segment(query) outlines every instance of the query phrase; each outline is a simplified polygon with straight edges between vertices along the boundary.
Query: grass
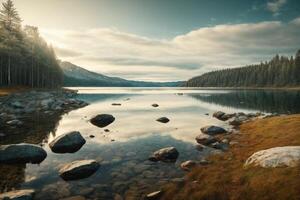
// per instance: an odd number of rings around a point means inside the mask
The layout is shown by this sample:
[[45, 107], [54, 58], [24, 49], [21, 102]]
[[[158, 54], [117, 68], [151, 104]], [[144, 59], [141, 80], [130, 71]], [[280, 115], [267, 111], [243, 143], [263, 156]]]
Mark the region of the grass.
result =
[[238, 144], [231, 146], [230, 150], [224, 154], [215, 156], [209, 159], [213, 162], [209, 165], [200, 167], [187, 174], [185, 183], [181, 185], [169, 184], [164, 188], [165, 192], [163, 199], [198, 200], [276, 200], [300, 200], [300, 166], [290, 168], [286, 167], [276, 168], [270, 168], [252, 167], [244, 168], [243, 165], [247, 158], [257, 151], [274, 147], [283, 146], [300, 145], [300, 115], [290, 115], [257, 120], [242, 125], [240, 129], [241, 134], [232, 135], [231, 141], [238, 141]]
[[14, 87], [0, 87], [0, 96], [8, 95], [12, 93], [25, 91], [29, 89], [28, 88], [21, 86], [18, 87], [18, 86]]

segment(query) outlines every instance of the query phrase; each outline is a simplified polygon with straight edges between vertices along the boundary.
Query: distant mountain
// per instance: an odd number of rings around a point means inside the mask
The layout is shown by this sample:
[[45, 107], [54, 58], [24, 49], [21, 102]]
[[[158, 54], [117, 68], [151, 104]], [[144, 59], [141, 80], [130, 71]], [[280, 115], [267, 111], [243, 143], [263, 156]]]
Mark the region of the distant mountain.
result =
[[64, 86], [72, 87], [85, 87], [83, 86], [90, 87], [98, 86], [101, 87], [176, 87], [180, 86], [184, 84], [185, 83], [181, 81], [175, 82], [154, 82], [134, 81], [128, 80], [116, 77], [111, 77], [96, 73], [75, 65], [69, 62], [60, 62], [60, 67], [62, 68], [64, 75]]

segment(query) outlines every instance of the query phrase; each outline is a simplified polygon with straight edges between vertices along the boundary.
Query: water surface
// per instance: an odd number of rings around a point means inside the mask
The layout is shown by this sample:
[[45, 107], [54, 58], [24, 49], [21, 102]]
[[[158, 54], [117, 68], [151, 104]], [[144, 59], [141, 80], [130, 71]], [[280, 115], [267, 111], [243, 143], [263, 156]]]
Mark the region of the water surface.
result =
[[[42, 143], [48, 154], [47, 158], [39, 165], [19, 165], [1, 166], [1, 170], [6, 172], [1, 179], [1, 191], [10, 190], [14, 188], [34, 188], [37, 192], [36, 198], [43, 199], [57, 199], [74, 195], [82, 195], [90, 199], [113, 199], [114, 194], [118, 194], [129, 199], [139, 199], [143, 194], [158, 189], [162, 184], [182, 178], [185, 173], [179, 169], [179, 164], [183, 161], [191, 159], [200, 160], [210, 153], [210, 149], [200, 152], [195, 147], [196, 143], [194, 139], [200, 132], [200, 128], [207, 125], [220, 125], [229, 129], [227, 124], [211, 117], [212, 113], [218, 110], [229, 112], [300, 113], [300, 91], [252, 90], [205, 90], [190, 88], [77, 88], [79, 92], [78, 98], [90, 102], [89, 106], [73, 111], [58, 118], [55, 122], [39, 123], [34, 124], [29, 137], [11, 138], [3, 143], [25, 142], [34, 143]], [[88, 178], [80, 180], [67, 182], [61, 179], [58, 174], [59, 167], [64, 164], [79, 159], [96, 159], [101, 163], [101, 167], [95, 174]], [[83, 148], [72, 154], [56, 154], [51, 152], [47, 144], [54, 138], [68, 131], [80, 131], [87, 141]], [[156, 150], [173, 145], [181, 153], [176, 163], [153, 163], [147, 160], [150, 154]], [[104, 113], [111, 114], [116, 118], [115, 122], [103, 129], [96, 127], [89, 123], [89, 119], [95, 115]], [[166, 124], [158, 123], [156, 119], [164, 116], [169, 118], [170, 122]], [[151, 107], [153, 103], [159, 104], [158, 108]], [[120, 103], [122, 106], [113, 106], [112, 103]], [[96, 138], [89, 138], [92, 134]], [[49, 126], [50, 129], [42, 129]], [[110, 131], [104, 132], [106, 128]]]

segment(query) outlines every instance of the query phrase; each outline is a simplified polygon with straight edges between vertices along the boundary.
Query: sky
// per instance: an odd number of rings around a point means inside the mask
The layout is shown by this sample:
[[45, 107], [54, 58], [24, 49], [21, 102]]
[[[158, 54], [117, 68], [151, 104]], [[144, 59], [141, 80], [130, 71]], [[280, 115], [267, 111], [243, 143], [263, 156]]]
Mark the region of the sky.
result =
[[133, 80], [156, 81], [163, 81], [186, 80], [192, 77], [210, 71], [225, 68], [237, 67], [261, 62], [270, 59], [276, 54], [280, 54], [288, 56], [294, 55], [297, 49], [300, 49], [300, 0], [294, 0], [160, 0], [14, 0], [15, 5], [23, 20], [23, 24], [38, 26], [41, 34], [46, 40], [54, 46], [58, 58], [64, 61], [68, 61], [92, 71], [112, 76], [116, 76]]

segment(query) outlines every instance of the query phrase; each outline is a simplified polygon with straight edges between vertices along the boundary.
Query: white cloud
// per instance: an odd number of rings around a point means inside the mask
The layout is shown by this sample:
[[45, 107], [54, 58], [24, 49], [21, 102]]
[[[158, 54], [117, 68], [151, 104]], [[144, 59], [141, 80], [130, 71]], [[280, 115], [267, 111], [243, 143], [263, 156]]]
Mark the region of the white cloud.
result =
[[287, 3], [287, 0], [274, 0], [270, 2], [267, 2], [267, 9], [271, 12], [272, 12], [274, 16], [277, 16], [281, 13], [279, 12], [280, 10], [283, 6], [283, 5]]
[[42, 30], [42, 34], [46, 37], [47, 41], [51, 42], [55, 48], [59, 58], [63, 60], [67, 60], [88, 69], [109, 75], [118, 76], [131, 79], [140, 80], [166, 81], [171, 80], [184, 80], [208, 71], [220, 68], [241, 66], [267, 60], [278, 53], [288, 55], [294, 54], [299, 47], [300, 41], [300, 17], [288, 23], [283, 23], [279, 21], [273, 21], [256, 23], [240, 24], [227, 24], [197, 29], [183, 35], [179, 35], [169, 40], [158, 40], [127, 33], [114, 28], [102, 28], [83, 31], [54, 30]]

